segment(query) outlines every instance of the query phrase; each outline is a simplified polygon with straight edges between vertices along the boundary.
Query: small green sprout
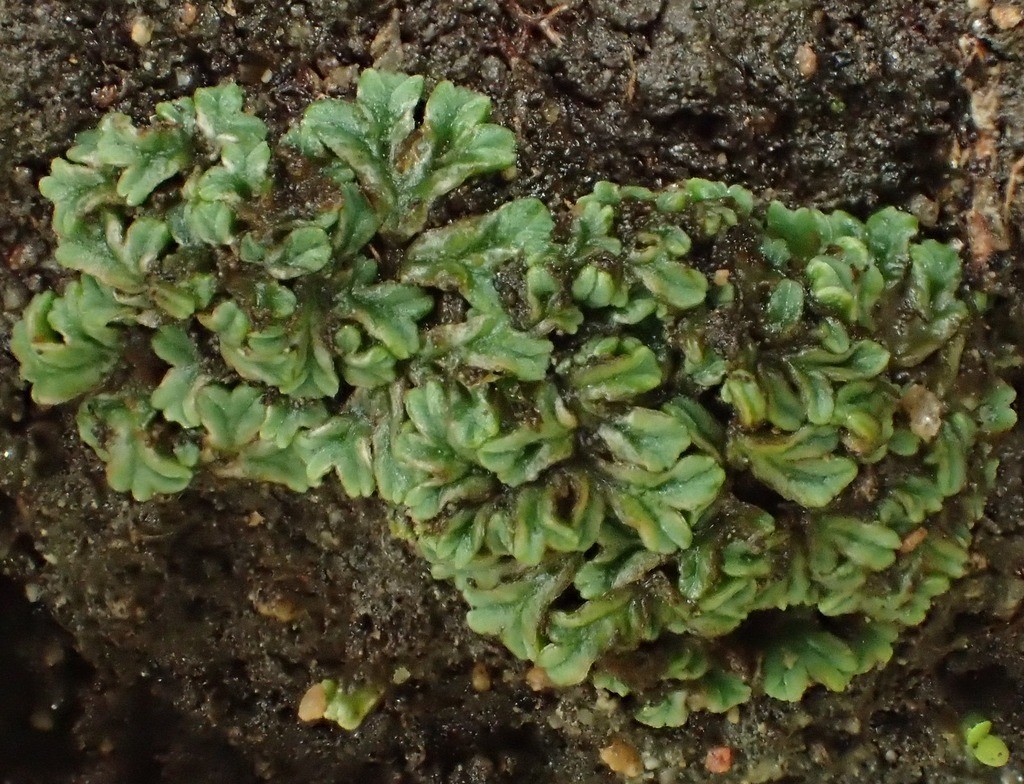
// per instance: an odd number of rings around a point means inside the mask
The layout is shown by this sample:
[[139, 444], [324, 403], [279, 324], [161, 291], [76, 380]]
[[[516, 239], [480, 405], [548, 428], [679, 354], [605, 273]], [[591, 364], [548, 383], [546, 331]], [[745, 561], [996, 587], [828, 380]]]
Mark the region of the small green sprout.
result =
[[298, 708], [298, 715], [300, 720], [308, 723], [323, 720], [334, 722], [347, 731], [352, 731], [358, 728], [383, 696], [384, 690], [376, 686], [368, 685], [339, 684], [336, 680], [326, 679], [309, 688], [303, 696]]
[[344, 729], [351, 731], [359, 727], [379, 701], [383, 693], [381, 689], [370, 686], [349, 687], [340, 685], [333, 680], [325, 680], [322, 684], [326, 692], [327, 704], [324, 714], [324, 718], [334, 722]]
[[[39, 405], [77, 401], [79, 433], [105, 464], [109, 485], [142, 501], [183, 490], [203, 475], [279, 484], [301, 493], [335, 479], [347, 496], [385, 501], [390, 523], [469, 604], [468, 625], [539, 665], [558, 686], [590, 680], [617, 693], [650, 726], [677, 726], [696, 710], [724, 712], [760, 693], [791, 702], [819, 683], [834, 691], [889, 659], [901, 629], [920, 623], [935, 599], [966, 571], [972, 530], [996, 477], [995, 439], [1016, 424], [1014, 389], [997, 375], [954, 247], [919, 237], [916, 218], [889, 207], [866, 218], [758, 201], [743, 187], [693, 178], [659, 190], [600, 181], [561, 217], [534, 198], [512, 200], [490, 212], [439, 225], [437, 205], [463, 183], [514, 165], [515, 136], [489, 120], [489, 99], [443, 81], [423, 100], [423, 78], [366, 70], [353, 100], [319, 100], [276, 142], [230, 83], [159, 105], [148, 125], [113, 113], [82, 135], [39, 185], [54, 205], [57, 262], [76, 276], [31, 301], [10, 342]], [[320, 716], [355, 727], [381, 694], [324, 681]], [[978, 738], [974, 752], [994, 760], [995, 738]]]
[[984, 765], [992, 767], [1002, 767], [1008, 762], [1010, 753], [1008, 748], [1004, 741], [991, 733], [992, 722], [988, 720], [968, 722], [964, 730], [967, 747], [976, 760]]

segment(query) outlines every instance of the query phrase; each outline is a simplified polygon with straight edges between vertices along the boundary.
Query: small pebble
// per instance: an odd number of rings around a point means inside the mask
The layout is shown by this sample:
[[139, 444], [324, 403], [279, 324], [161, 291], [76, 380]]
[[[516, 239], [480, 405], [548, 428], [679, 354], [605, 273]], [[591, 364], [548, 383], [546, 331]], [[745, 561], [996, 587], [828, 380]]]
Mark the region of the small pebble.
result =
[[119, 90], [118, 85], [109, 84], [96, 88], [92, 91], [91, 96], [94, 104], [101, 109], [107, 109], [112, 105], [118, 96]]
[[936, 225], [939, 217], [939, 203], [921, 194], [917, 194], [911, 200], [909, 206], [910, 211], [919, 221], [923, 225], [927, 227], [932, 227]]
[[473, 689], [478, 692], [485, 692], [490, 690], [492, 686], [492, 680], [487, 666], [481, 662], [477, 662], [474, 666], [472, 671], [471, 680]]
[[1024, 11], [1014, 5], [1006, 4], [997, 4], [991, 8], [989, 15], [994, 24], [1001, 30], [1008, 30], [1017, 27], [1024, 19]]
[[823, 768], [827, 766], [830, 761], [830, 755], [826, 747], [821, 743], [812, 743], [809, 748], [810, 757], [812, 761], [816, 765]]
[[337, 65], [328, 70], [324, 79], [325, 85], [329, 88], [336, 91], [341, 92], [348, 90], [358, 77], [358, 67], [354, 65]]
[[914, 384], [906, 392], [901, 401], [901, 405], [908, 415], [910, 422], [910, 428], [913, 433], [925, 441], [930, 441], [938, 434], [942, 424], [942, 407], [941, 402], [934, 393], [922, 385]]
[[3, 289], [2, 303], [3, 309], [9, 312], [19, 311], [23, 308], [27, 301], [26, 292], [23, 287], [13, 285]]
[[194, 3], [186, 2], [181, 8], [179, 15], [179, 20], [182, 26], [187, 28], [193, 25], [196, 21], [198, 17], [198, 8]]
[[133, 21], [130, 34], [133, 42], [141, 48], [145, 47], [151, 42], [153, 31], [153, 24], [152, 20], [145, 16], [139, 16]]
[[553, 684], [545, 670], [537, 666], [533, 666], [525, 673], [525, 680], [530, 689], [536, 692], [544, 691], [552, 687]]
[[815, 75], [818, 69], [818, 59], [814, 49], [807, 43], [803, 43], [797, 50], [795, 56], [795, 63], [799, 72], [803, 78], [808, 79]]
[[252, 601], [254, 607], [259, 614], [263, 616], [285, 624], [292, 622], [302, 614], [302, 610], [292, 601], [286, 598], [273, 597], [265, 601], [253, 596]]
[[327, 708], [327, 695], [324, 686], [320, 683], [318, 683], [308, 689], [303, 696], [298, 707], [298, 717], [300, 721], [308, 723], [317, 721], [322, 719]]
[[730, 746], [718, 746], [708, 750], [705, 760], [705, 767], [710, 773], [721, 774], [728, 772], [731, 768], [733, 763], [733, 752]]
[[599, 751], [601, 760], [614, 772], [623, 774], [627, 777], [636, 777], [645, 771], [639, 754], [633, 746], [625, 741], [616, 739]]

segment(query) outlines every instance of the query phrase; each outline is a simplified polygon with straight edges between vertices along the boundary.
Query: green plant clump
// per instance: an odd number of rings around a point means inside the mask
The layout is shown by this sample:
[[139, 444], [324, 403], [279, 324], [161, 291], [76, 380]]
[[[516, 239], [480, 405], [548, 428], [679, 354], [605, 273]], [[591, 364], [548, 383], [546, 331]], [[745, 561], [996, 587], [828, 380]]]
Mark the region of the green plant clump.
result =
[[421, 107], [423, 79], [366, 70], [355, 99], [314, 102], [272, 153], [265, 124], [244, 110], [241, 89], [229, 84], [159, 105], [149, 125], [110, 113], [54, 163], [40, 190], [53, 203], [58, 263], [79, 276], [30, 302], [11, 342], [37, 403], [77, 401], [79, 433], [106, 465], [109, 484], [142, 500], [184, 490], [200, 472], [308, 490], [333, 474], [351, 498], [377, 496], [389, 505], [393, 530], [415, 544], [439, 579], [451, 580], [469, 603], [468, 624], [543, 668], [555, 684], [593, 683], [627, 697], [640, 721], [656, 727], [681, 725], [692, 710], [726, 711], [758, 692], [795, 701], [814, 683], [836, 690], [889, 658], [900, 628], [920, 623], [934, 599], [965, 571], [971, 534], [997, 470], [990, 441], [1015, 423], [1013, 388], [998, 378], [977, 346], [981, 299], [962, 296], [960, 258], [951, 246], [918, 238], [915, 218], [888, 207], [863, 222], [846, 213], [759, 205], [745, 188], [695, 179], [659, 190], [601, 182], [558, 221], [536, 198], [511, 201], [491, 212], [427, 229], [435, 202], [472, 178], [509, 169], [516, 159], [513, 133], [489, 122], [489, 99], [443, 81]]
[[993, 723], [989, 720], [969, 720], [965, 725], [964, 734], [968, 750], [975, 759], [982, 764], [991, 767], [1001, 767], [1007, 764], [1010, 755], [1008, 747], [1002, 739], [991, 733]]

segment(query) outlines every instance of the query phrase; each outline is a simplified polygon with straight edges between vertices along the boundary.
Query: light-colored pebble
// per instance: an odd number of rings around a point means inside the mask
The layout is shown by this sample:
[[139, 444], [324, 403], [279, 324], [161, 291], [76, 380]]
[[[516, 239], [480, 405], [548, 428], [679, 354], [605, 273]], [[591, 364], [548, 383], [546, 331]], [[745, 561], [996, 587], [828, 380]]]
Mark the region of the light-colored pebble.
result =
[[919, 221], [923, 225], [927, 227], [932, 227], [936, 225], [939, 217], [940, 208], [938, 202], [929, 198], [922, 194], [918, 194], [911, 198], [909, 206], [910, 211]]
[[733, 751], [731, 747], [727, 746], [717, 746], [708, 750], [705, 759], [705, 767], [710, 773], [717, 774], [722, 774], [727, 772], [732, 768], [733, 760]]
[[327, 696], [325, 688], [321, 683], [317, 683], [308, 689], [303, 696], [298, 707], [298, 718], [303, 722], [314, 722], [322, 719], [327, 708]]
[[198, 7], [193, 3], [187, 2], [183, 4], [179, 13], [179, 19], [182, 26], [187, 28], [193, 25], [196, 21], [198, 17]]
[[473, 689], [478, 692], [485, 692], [490, 690], [492, 686], [492, 681], [489, 670], [485, 664], [481, 662], [477, 662], [473, 668], [471, 676], [471, 681]]
[[132, 41], [141, 48], [145, 47], [151, 42], [153, 34], [153, 22], [149, 17], [143, 16], [139, 16], [134, 19], [132, 24], [130, 33]]
[[907, 390], [900, 403], [909, 416], [911, 431], [920, 438], [926, 441], [932, 440], [938, 433], [942, 424], [942, 404], [935, 394], [921, 384], [914, 384]]
[[616, 739], [607, 746], [599, 750], [600, 758], [612, 771], [622, 774], [627, 777], [636, 777], [645, 771], [640, 755], [632, 745], [624, 740]]
[[537, 666], [532, 666], [526, 673], [525, 680], [530, 689], [536, 692], [543, 691], [551, 688], [553, 684], [546, 671], [542, 668]]
[[799, 72], [803, 78], [808, 79], [815, 75], [818, 69], [818, 58], [813, 48], [807, 42], [798, 47], [795, 56], [795, 63]]
[[993, 6], [989, 12], [990, 17], [994, 24], [1001, 30], [1008, 30], [1017, 27], [1024, 19], [1024, 10], [1014, 5], [1006, 3], [1002, 3]]

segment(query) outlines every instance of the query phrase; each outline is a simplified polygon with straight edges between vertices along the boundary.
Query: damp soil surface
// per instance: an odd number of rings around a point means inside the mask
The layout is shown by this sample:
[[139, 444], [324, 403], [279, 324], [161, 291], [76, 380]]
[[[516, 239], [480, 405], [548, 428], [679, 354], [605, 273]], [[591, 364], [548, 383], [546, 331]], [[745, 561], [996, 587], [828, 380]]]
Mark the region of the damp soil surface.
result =
[[[941, 599], [926, 623], [903, 637], [894, 662], [838, 695], [815, 691], [797, 706], [756, 699], [732, 717], [697, 716], [678, 731], [649, 731], [589, 688], [534, 692], [522, 665], [497, 644], [468, 632], [460, 599], [387, 531], [379, 507], [352, 503], [330, 488], [303, 496], [260, 485], [208, 484], [166, 500], [138, 504], [108, 490], [95, 458], [78, 441], [71, 411], [32, 406], [7, 348], [11, 326], [32, 293], [59, 283], [47, 210], [35, 184], [74, 136], [110, 108], [145, 118], [155, 103], [228, 78], [245, 84], [256, 108], [278, 130], [315, 96], [350, 94], [357, 68], [372, 65], [454, 80], [493, 96], [498, 120], [514, 129], [521, 145], [517, 178], [477, 186], [452, 201], [436, 222], [528, 194], [559, 208], [601, 178], [656, 185], [695, 175], [734, 181], [793, 203], [846, 209], [861, 217], [883, 203], [913, 210], [935, 237], [963, 242], [968, 285], [995, 298], [991, 329], [1019, 345], [1024, 341], [1024, 25], [1013, 2], [934, 0], [567, 0], [564, 7], [523, 0], [430, 0], [402, 2], [247, 0], [121, 2], [0, 0], [0, 622], [0, 782], [337, 783], [617, 782], [598, 752], [614, 742], [638, 752], [654, 782], [870, 782], [874, 784], [1018, 782], [1024, 769], [1024, 439], [1019, 430], [1003, 442], [1001, 477], [975, 541], [971, 574]], [[387, 681], [387, 697], [355, 733], [299, 723], [295, 707], [307, 687], [326, 676]], [[1013, 753], [1004, 770], [984, 769], [965, 755], [958, 724], [973, 710], [991, 718]], [[730, 771], [712, 776], [705, 767], [708, 751], [724, 746], [733, 752]]]

